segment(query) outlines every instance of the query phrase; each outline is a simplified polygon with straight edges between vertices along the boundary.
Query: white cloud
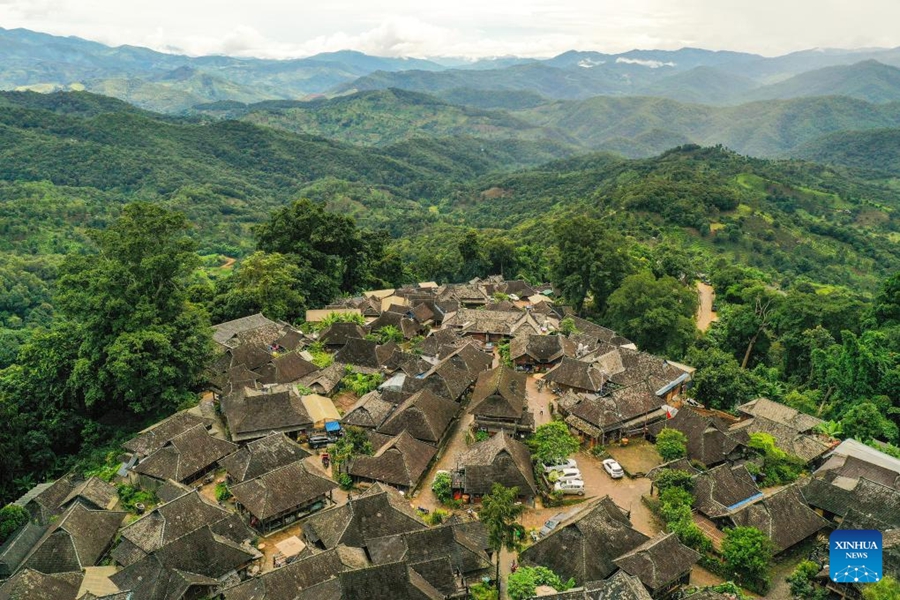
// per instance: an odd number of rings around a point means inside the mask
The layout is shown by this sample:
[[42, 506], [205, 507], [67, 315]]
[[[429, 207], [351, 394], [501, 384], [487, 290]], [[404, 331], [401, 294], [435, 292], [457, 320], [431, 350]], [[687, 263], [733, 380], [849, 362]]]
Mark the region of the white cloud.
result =
[[676, 63], [670, 61], [668, 62], [664, 62], [656, 60], [638, 59], [622, 57], [618, 57], [615, 63], [624, 64], [631, 64], [643, 66], [655, 69], [662, 67], [675, 67]]

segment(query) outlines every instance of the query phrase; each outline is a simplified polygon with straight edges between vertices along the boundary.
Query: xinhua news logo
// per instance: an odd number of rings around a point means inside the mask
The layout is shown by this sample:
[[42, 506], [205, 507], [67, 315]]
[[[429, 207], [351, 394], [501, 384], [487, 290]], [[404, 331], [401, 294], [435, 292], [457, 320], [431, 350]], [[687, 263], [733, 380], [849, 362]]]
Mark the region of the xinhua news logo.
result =
[[829, 547], [830, 576], [832, 581], [840, 583], [876, 583], [882, 578], [882, 532], [873, 530], [836, 530], [830, 536]]

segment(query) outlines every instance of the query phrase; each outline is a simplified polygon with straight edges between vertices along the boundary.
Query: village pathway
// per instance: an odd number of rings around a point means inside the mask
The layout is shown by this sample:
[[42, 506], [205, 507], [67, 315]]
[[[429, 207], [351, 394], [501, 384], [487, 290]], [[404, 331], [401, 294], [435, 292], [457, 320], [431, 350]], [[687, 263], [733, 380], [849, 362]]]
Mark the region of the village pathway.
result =
[[698, 281], [697, 286], [699, 297], [699, 307], [697, 317], [697, 328], [701, 331], [706, 331], [714, 321], [718, 321], [718, 316], [713, 310], [713, 306], [715, 295], [714, 289], [709, 285], [702, 282]]
[[451, 432], [449, 440], [445, 446], [443, 453], [422, 480], [420, 488], [412, 500], [412, 504], [417, 507], [421, 506], [431, 511], [440, 508], [446, 511], [430, 488], [435, 475], [439, 470], [453, 471], [457, 466], [457, 460], [468, 448], [466, 435], [470, 428], [474, 417], [466, 411], [454, 425], [455, 429]]
[[536, 427], [545, 424], [552, 420], [551, 411], [551, 404], [555, 405], [555, 401], [557, 396], [550, 391], [548, 386], [541, 385], [539, 390], [539, 380], [532, 375], [528, 375], [526, 386], [529, 408], [533, 413]]

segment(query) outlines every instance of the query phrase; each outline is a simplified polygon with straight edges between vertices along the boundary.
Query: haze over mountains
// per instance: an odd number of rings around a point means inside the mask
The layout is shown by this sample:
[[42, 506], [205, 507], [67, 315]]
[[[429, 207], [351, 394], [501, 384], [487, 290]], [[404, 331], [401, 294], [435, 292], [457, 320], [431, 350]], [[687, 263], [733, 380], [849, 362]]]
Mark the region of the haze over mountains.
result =
[[[747, 53], [686, 48], [677, 51], [635, 50], [619, 54], [571, 51], [543, 60], [508, 57], [482, 60], [382, 58], [351, 51], [327, 53], [301, 59], [277, 60], [217, 56], [189, 57], [130, 46], [112, 47], [74, 37], [60, 37], [20, 29], [0, 31], [0, 89], [40, 91], [85, 90], [116, 98], [155, 112], [218, 119], [238, 119], [295, 133], [311, 134], [356, 144], [382, 147], [416, 138], [464, 137], [546, 143], [555, 156], [598, 150], [611, 151], [629, 157], [649, 157], [681, 144], [724, 145], [740, 153], [763, 157], [814, 157], [819, 161], [894, 171], [891, 161], [871, 160], [874, 140], [896, 142], [890, 132], [900, 127], [900, 49], [809, 50], [772, 58]], [[831, 137], [839, 134], [857, 150], [855, 156], [836, 148]], [[865, 132], [883, 131], [876, 139]]]

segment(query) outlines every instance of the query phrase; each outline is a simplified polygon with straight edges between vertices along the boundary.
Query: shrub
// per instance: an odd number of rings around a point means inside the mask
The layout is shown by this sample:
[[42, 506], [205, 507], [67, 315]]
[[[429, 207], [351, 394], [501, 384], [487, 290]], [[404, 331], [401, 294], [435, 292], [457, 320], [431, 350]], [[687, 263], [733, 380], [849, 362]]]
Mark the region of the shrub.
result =
[[475, 443], [488, 440], [491, 437], [488, 431], [482, 430], [477, 430], [474, 436]]
[[22, 526], [29, 521], [30, 516], [26, 509], [18, 505], [10, 504], [0, 509], [0, 545]]
[[679, 488], [686, 491], [693, 490], [693, 482], [692, 475], [687, 471], [675, 469], [661, 471], [654, 481], [654, 485], [658, 488], [661, 493], [671, 488]]
[[368, 375], [354, 372], [348, 366], [348, 373], [341, 381], [342, 385], [358, 396], [362, 396], [376, 389], [383, 381], [383, 375], [380, 373], [375, 373]]
[[783, 485], [795, 481], [805, 469], [805, 463], [799, 458], [788, 454], [775, 446], [774, 439], [771, 435], [764, 433], [755, 433], [750, 435], [749, 447], [757, 451], [763, 458], [763, 464], [761, 469], [757, 474], [762, 476], [762, 486], [769, 486]]
[[538, 426], [535, 433], [528, 442], [535, 458], [542, 462], [549, 463], [565, 459], [571, 454], [577, 451], [580, 445], [579, 440], [570, 434], [567, 425], [561, 421], [555, 421]]
[[223, 502], [227, 500], [232, 497], [232, 495], [226, 483], [222, 482], [223, 483], [218, 483], [215, 487], [215, 496], [218, 502]]
[[437, 509], [432, 511], [427, 515], [425, 516], [425, 520], [429, 525], [434, 526], [438, 525], [444, 522], [444, 521], [449, 514], [447, 511]]
[[353, 485], [353, 481], [351, 476], [346, 473], [342, 473], [337, 477], [337, 481], [341, 489], [346, 491], [352, 489]]
[[158, 499], [153, 493], [145, 491], [127, 484], [120, 484], [117, 488], [117, 493], [120, 499], [121, 504], [124, 509], [130, 512], [135, 512], [137, 504], [142, 504], [147, 507], [158, 503]]
[[773, 548], [772, 541], [761, 531], [753, 527], [738, 527], [726, 531], [725, 537], [722, 543], [722, 555], [724, 559], [727, 572], [734, 575], [738, 583], [758, 593], [763, 594], [767, 591], [769, 584], [769, 568], [773, 554]]
[[486, 583], [478, 583], [469, 587], [469, 592], [471, 600], [498, 600], [499, 592], [496, 588]]
[[666, 428], [661, 431], [656, 440], [656, 447], [657, 451], [665, 462], [672, 461], [686, 456], [686, 451], [687, 437], [679, 430]]
[[819, 571], [818, 565], [812, 561], [806, 560], [800, 563], [786, 580], [790, 584], [791, 597], [800, 600], [824, 600], [828, 595], [827, 591], [819, 587], [814, 584], [814, 579]]
[[548, 568], [541, 566], [535, 567], [521, 567], [508, 577], [508, 595], [513, 600], [523, 600], [533, 597], [537, 586], [545, 585], [554, 588], [558, 593], [571, 589], [575, 583], [573, 579], [564, 582], [558, 575]]
[[452, 500], [452, 491], [451, 487], [452, 479], [450, 474], [445, 472], [440, 472], [434, 478], [431, 489], [441, 503], [445, 504]]

